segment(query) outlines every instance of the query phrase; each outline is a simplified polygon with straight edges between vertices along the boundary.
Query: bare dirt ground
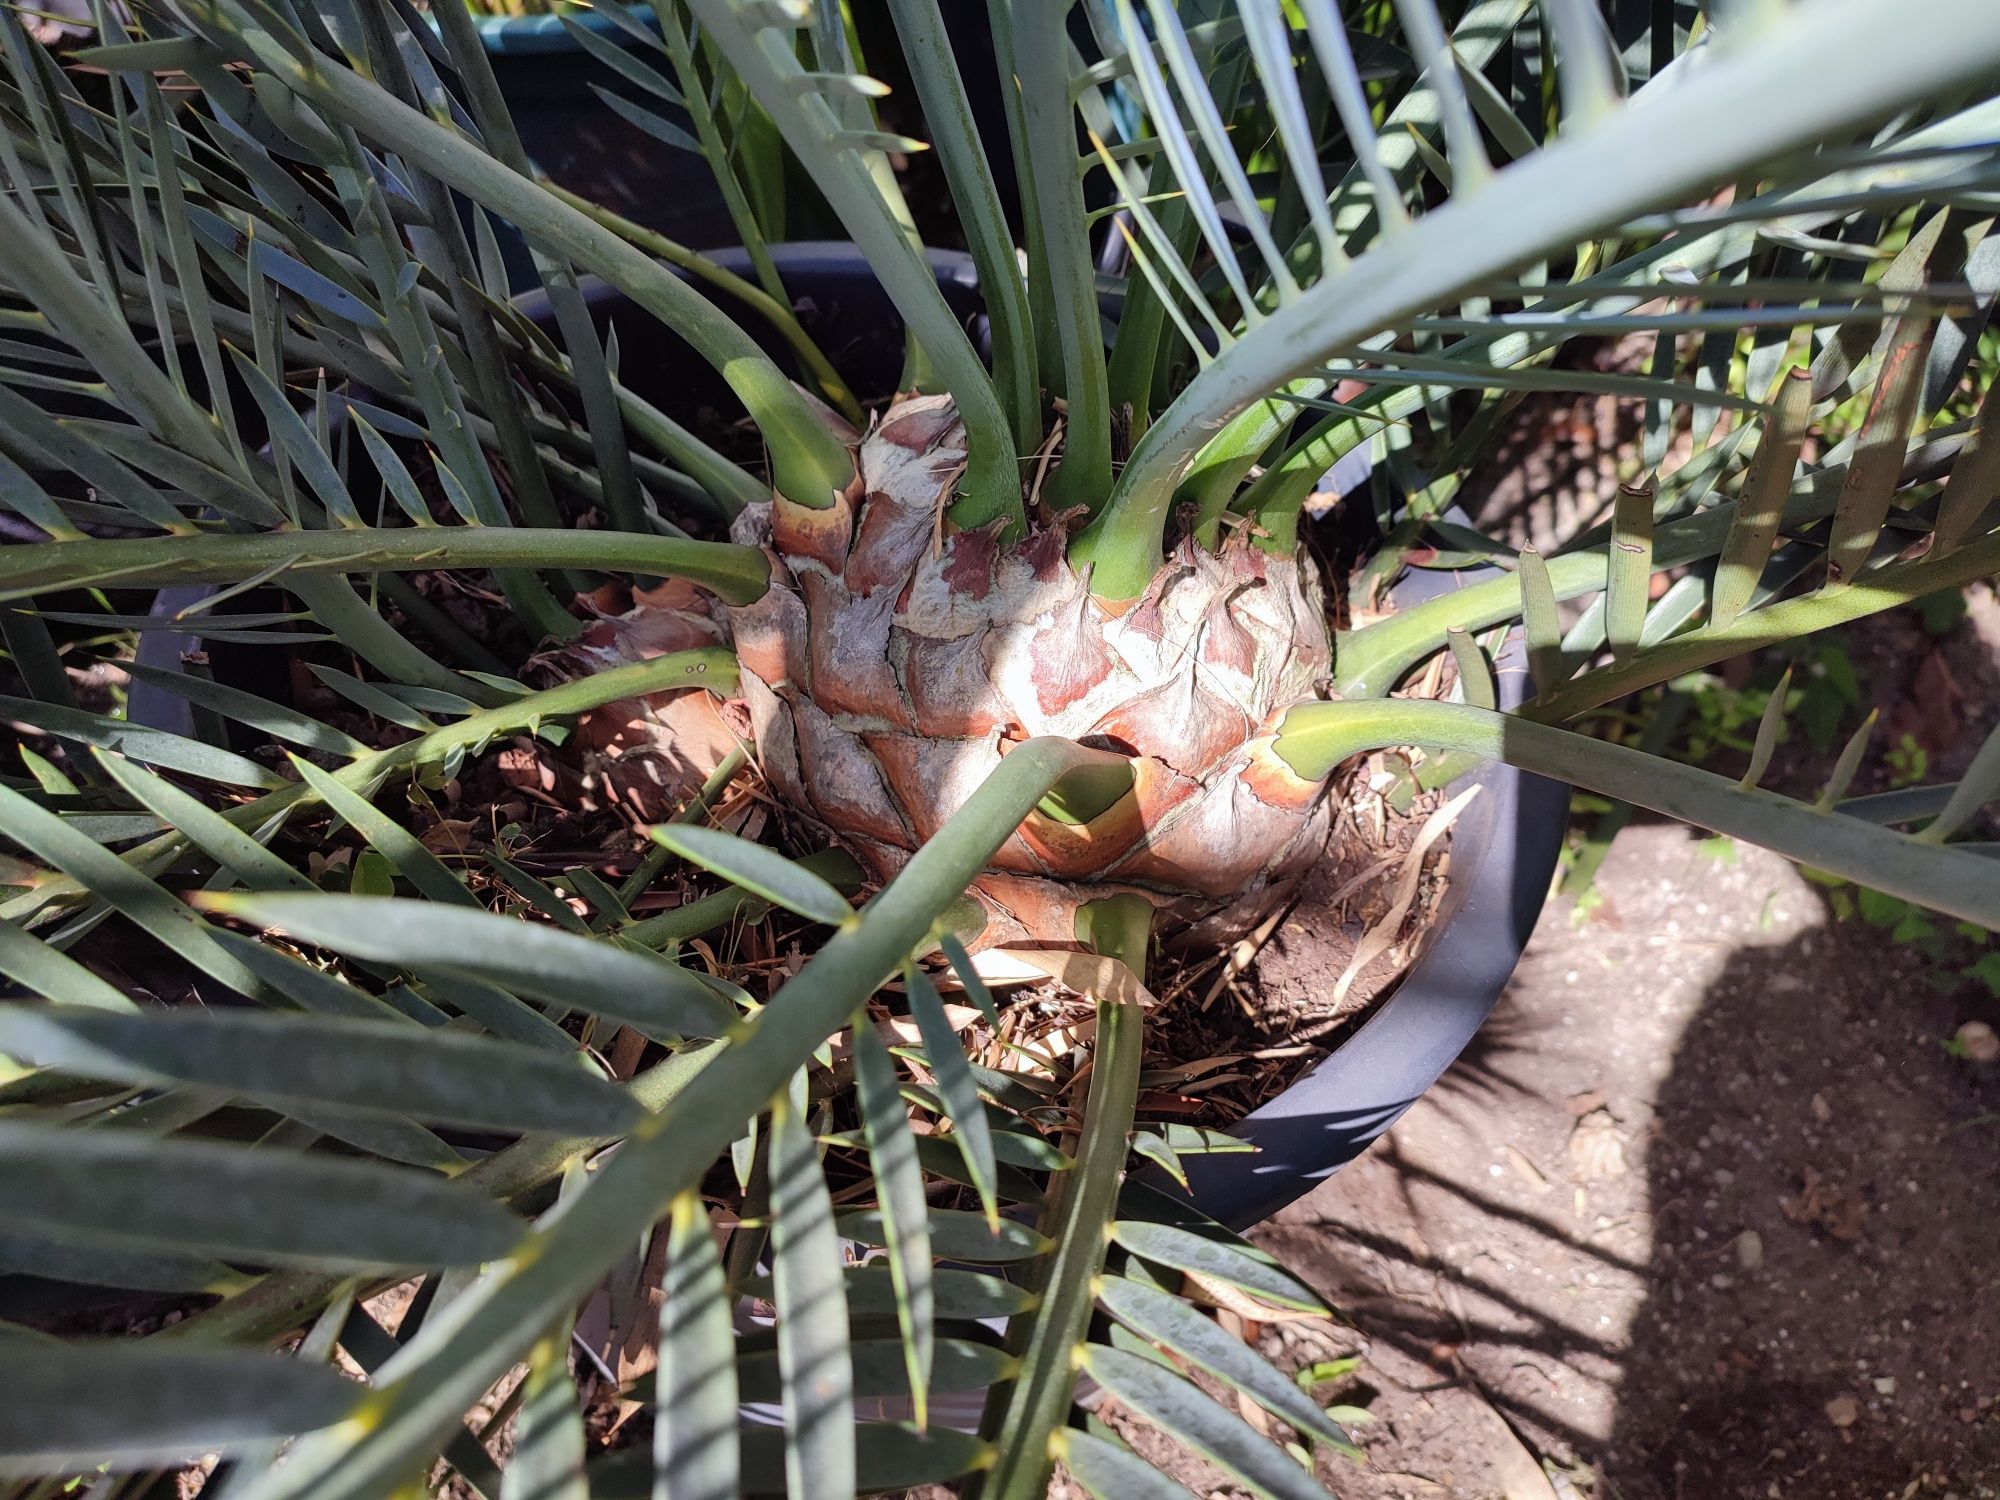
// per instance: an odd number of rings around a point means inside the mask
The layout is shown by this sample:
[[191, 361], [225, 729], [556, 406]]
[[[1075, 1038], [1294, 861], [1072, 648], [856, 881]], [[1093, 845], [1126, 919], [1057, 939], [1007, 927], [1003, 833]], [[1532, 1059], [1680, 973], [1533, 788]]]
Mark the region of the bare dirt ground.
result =
[[[1360, 1367], [1318, 1397], [1368, 1408], [1361, 1465], [1321, 1453], [1318, 1477], [1345, 1500], [1995, 1500], [2000, 1475], [2000, 1060], [1977, 1061], [1950, 1044], [1968, 1021], [2000, 1027], [2000, 997], [1965, 966], [1995, 945], [1945, 944], [1936, 959], [1778, 857], [1643, 818], [1622, 833], [1597, 877], [1595, 910], [1552, 899], [1493, 1019], [1452, 1072], [1363, 1158], [1255, 1233], [1270, 1251], [1326, 1294], [1342, 1324], [1266, 1327], [1259, 1342], [1286, 1369], [1359, 1355]], [[2000, 596], [1982, 585], [1952, 628], [1934, 636], [1903, 611], [1843, 640], [1863, 700], [1927, 746], [1929, 781], [1955, 778], [2000, 716]], [[1198, 1496], [1237, 1496], [1224, 1476], [1162, 1446], [1113, 1410], [1112, 1422]], [[1812, 797], [1827, 769], [1800, 737], [1773, 764], [1779, 790]], [[1889, 770], [1880, 739], [1853, 790], [1882, 790]], [[1732, 775], [1742, 759], [1722, 751], [1711, 768]]]
[[2000, 1492], [2000, 1123], [1969, 1124], [2000, 1104], [2000, 1074], [1949, 1054], [1941, 1044], [1980, 1008], [1973, 996], [1924, 987], [1910, 956], [1862, 928], [1830, 926], [1819, 894], [1782, 861], [1751, 850], [1717, 866], [1681, 828], [1641, 824], [1621, 838], [1601, 878], [1611, 918], [1580, 935], [1553, 905], [1481, 1047], [1362, 1160], [1261, 1230], [1260, 1239], [1329, 1295], [1353, 1326], [1333, 1344], [1365, 1355], [1358, 1391], [1378, 1420], [1359, 1431], [1370, 1461], [1323, 1475], [1349, 1500], [1413, 1497], [1814, 1497], [1991, 1496]]
[[[1968, 1020], [2000, 1025], [2000, 999], [1973, 977], [1858, 918], [1838, 919], [1824, 890], [1779, 858], [1739, 845], [1724, 853], [1682, 827], [1642, 821], [1621, 835], [1596, 882], [1604, 901], [1579, 925], [1568, 901], [1552, 901], [1498, 1011], [1472, 1052], [1367, 1155], [1257, 1233], [1267, 1247], [1329, 1295], [1345, 1327], [1265, 1330], [1266, 1350], [1290, 1365], [1359, 1353], [1359, 1371], [1324, 1397], [1368, 1406], [1363, 1466], [1321, 1459], [1321, 1477], [1345, 1500], [1684, 1500], [1992, 1500], [2000, 1485], [2000, 1065], [1968, 1058], [1947, 1045]], [[1952, 704], [1962, 732], [1932, 771], [1949, 778], [2000, 713], [2000, 599], [1976, 590], [1970, 617], [1935, 647], [1877, 632], [1855, 646], [1869, 700], [1896, 707], [1922, 696], [1913, 663], [1935, 649], [1963, 690]]]

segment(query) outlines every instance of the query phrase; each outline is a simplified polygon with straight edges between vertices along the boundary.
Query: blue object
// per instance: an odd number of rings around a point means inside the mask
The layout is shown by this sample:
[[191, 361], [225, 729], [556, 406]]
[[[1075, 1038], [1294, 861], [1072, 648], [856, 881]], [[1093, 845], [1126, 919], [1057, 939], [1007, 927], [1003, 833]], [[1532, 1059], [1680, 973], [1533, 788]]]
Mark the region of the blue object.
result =
[[[563, 15], [553, 14], [480, 18], [476, 25], [483, 44], [490, 54], [517, 56], [580, 52], [580, 48], [563, 23]], [[564, 12], [572, 23], [622, 45], [629, 45], [629, 31], [593, 10], [577, 9]], [[628, 14], [655, 33], [660, 32], [660, 21], [649, 6], [628, 7]]]

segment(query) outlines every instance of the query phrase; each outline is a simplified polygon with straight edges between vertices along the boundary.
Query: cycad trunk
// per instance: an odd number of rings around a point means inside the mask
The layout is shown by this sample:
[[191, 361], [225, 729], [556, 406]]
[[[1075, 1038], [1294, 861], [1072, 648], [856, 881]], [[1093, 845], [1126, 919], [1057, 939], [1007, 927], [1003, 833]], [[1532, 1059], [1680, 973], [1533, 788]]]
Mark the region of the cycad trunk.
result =
[[1312, 856], [1327, 827], [1320, 786], [1299, 782], [1268, 750], [1274, 713], [1323, 689], [1331, 664], [1319, 590], [1297, 564], [1240, 544], [1215, 555], [1189, 547], [1172, 557], [1140, 600], [1115, 617], [1102, 610], [1067, 560], [1060, 518], [1005, 546], [993, 530], [944, 534], [941, 519], [965, 460], [963, 433], [948, 397], [899, 401], [858, 445], [858, 492], [821, 511], [779, 501], [738, 521], [738, 537], [770, 548], [780, 581], [760, 602], [729, 613], [764, 772], [788, 802], [811, 811], [885, 879], [956, 810], [1015, 742], [1049, 733], [1115, 749], [1132, 757], [1132, 790], [1084, 824], [1036, 813], [1000, 851], [976, 889], [988, 919], [982, 942], [1073, 941], [1077, 903], [1118, 890], [1136, 890], [1185, 919], [1226, 911], [1239, 922], [1269, 885]]
[[[987, 919], [979, 943], [1073, 942], [1080, 903], [1127, 890], [1219, 936], [1248, 926], [1323, 844], [1329, 823], [1323, 782], [1302, 782], [1271, 751], [1271, 730], [1285, 706], [1324, 692], [1332, 659], [1323, 603], [1311, 568], [1236, 540], [1217, 554], [1186, 545], [1170, 558], [1141, 597], [1117, 615], [1102, 609], [1066, 557], [1063, 520], [1052, 517], [1010, 546], [992, 530], [946, 532], [942, 519], [965, 463], [964, 432], [946, 396], [901, 399], [856, 443], [859, 484], [825, 510], [777, 501], [739, 517], [736, 540], [766, 547], [774, 560], [772, 589], [756, 604], [723, 611], [742, 669], [742, 695], [766, 778], [792, 809], [821, 823], [884, 880], [945, 822], [1016, 742], [1052, 733], [1130, 755], [1132, 788], [1082, 824], [1036, 812], [998, 853], [975, 889]], [[636, 656], [703, 642], [710, 626], [697, 612], [641, 608], [593, 633], [597, 647]], [[671, 741], [687, 732], [692, 705], [653, 705], [666, 722], [651, 755], [686, 756]]]

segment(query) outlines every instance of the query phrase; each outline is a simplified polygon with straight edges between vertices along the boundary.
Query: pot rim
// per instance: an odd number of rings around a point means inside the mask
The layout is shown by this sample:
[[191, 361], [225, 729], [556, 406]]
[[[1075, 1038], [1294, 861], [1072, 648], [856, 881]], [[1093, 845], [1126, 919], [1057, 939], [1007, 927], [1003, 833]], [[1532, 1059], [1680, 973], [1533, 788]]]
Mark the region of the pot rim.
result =
[[[1452, 873], [1417, 960], [1349, 1037], [1276, 1096], [1232, 1125], [1227, 1133], [1255, 1146], [1256, 1152], [1183, 1157], [1190, 1187], [1182, 1194], [1156, 1167], [1144, 1174], [1152, 1185], [1188, 1199], [1203, 1214], [1239, 1231], [1261, 1222], [1304, 1196], [1383, 1135], [1453, 1064], [1479, 1031], [1508, 985], [1547, 898], [1568, 827], [1569, 786], [1492, 761], [1457, 784], [1482, 789], [1463, 810], [1451, 833]], [[1488, 580], [1500, 571], [1486, 566], [1458, 571], [1409, 570], [1390, 592], [1404, 608]], [[1530, 695], [1523, 642], [1517, 629], [1494, 659], [1496, 684], [1502, 709], [1517, 709]]]

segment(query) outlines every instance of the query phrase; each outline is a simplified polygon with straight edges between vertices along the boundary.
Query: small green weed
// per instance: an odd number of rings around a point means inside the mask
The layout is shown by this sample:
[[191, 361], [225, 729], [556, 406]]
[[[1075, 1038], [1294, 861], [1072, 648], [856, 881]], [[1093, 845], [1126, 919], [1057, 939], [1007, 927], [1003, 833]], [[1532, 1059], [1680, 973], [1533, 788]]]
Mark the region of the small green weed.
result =
[[1955, 989], [1961, 980], [1974, 980], [2000, 1000], [2000, 946], [1993, 932], [1970, 922], [1949, 922], [1930, 911], [1900, 899], [1802, 866], [1800, 872], [1826, 892], [1827, 902], [1836, 920], [1844, 923], [1858, 921], [1886, 932], [1892, 942], [1913, 947], [1931, 961], [1925, 980], [1938, 989]]

